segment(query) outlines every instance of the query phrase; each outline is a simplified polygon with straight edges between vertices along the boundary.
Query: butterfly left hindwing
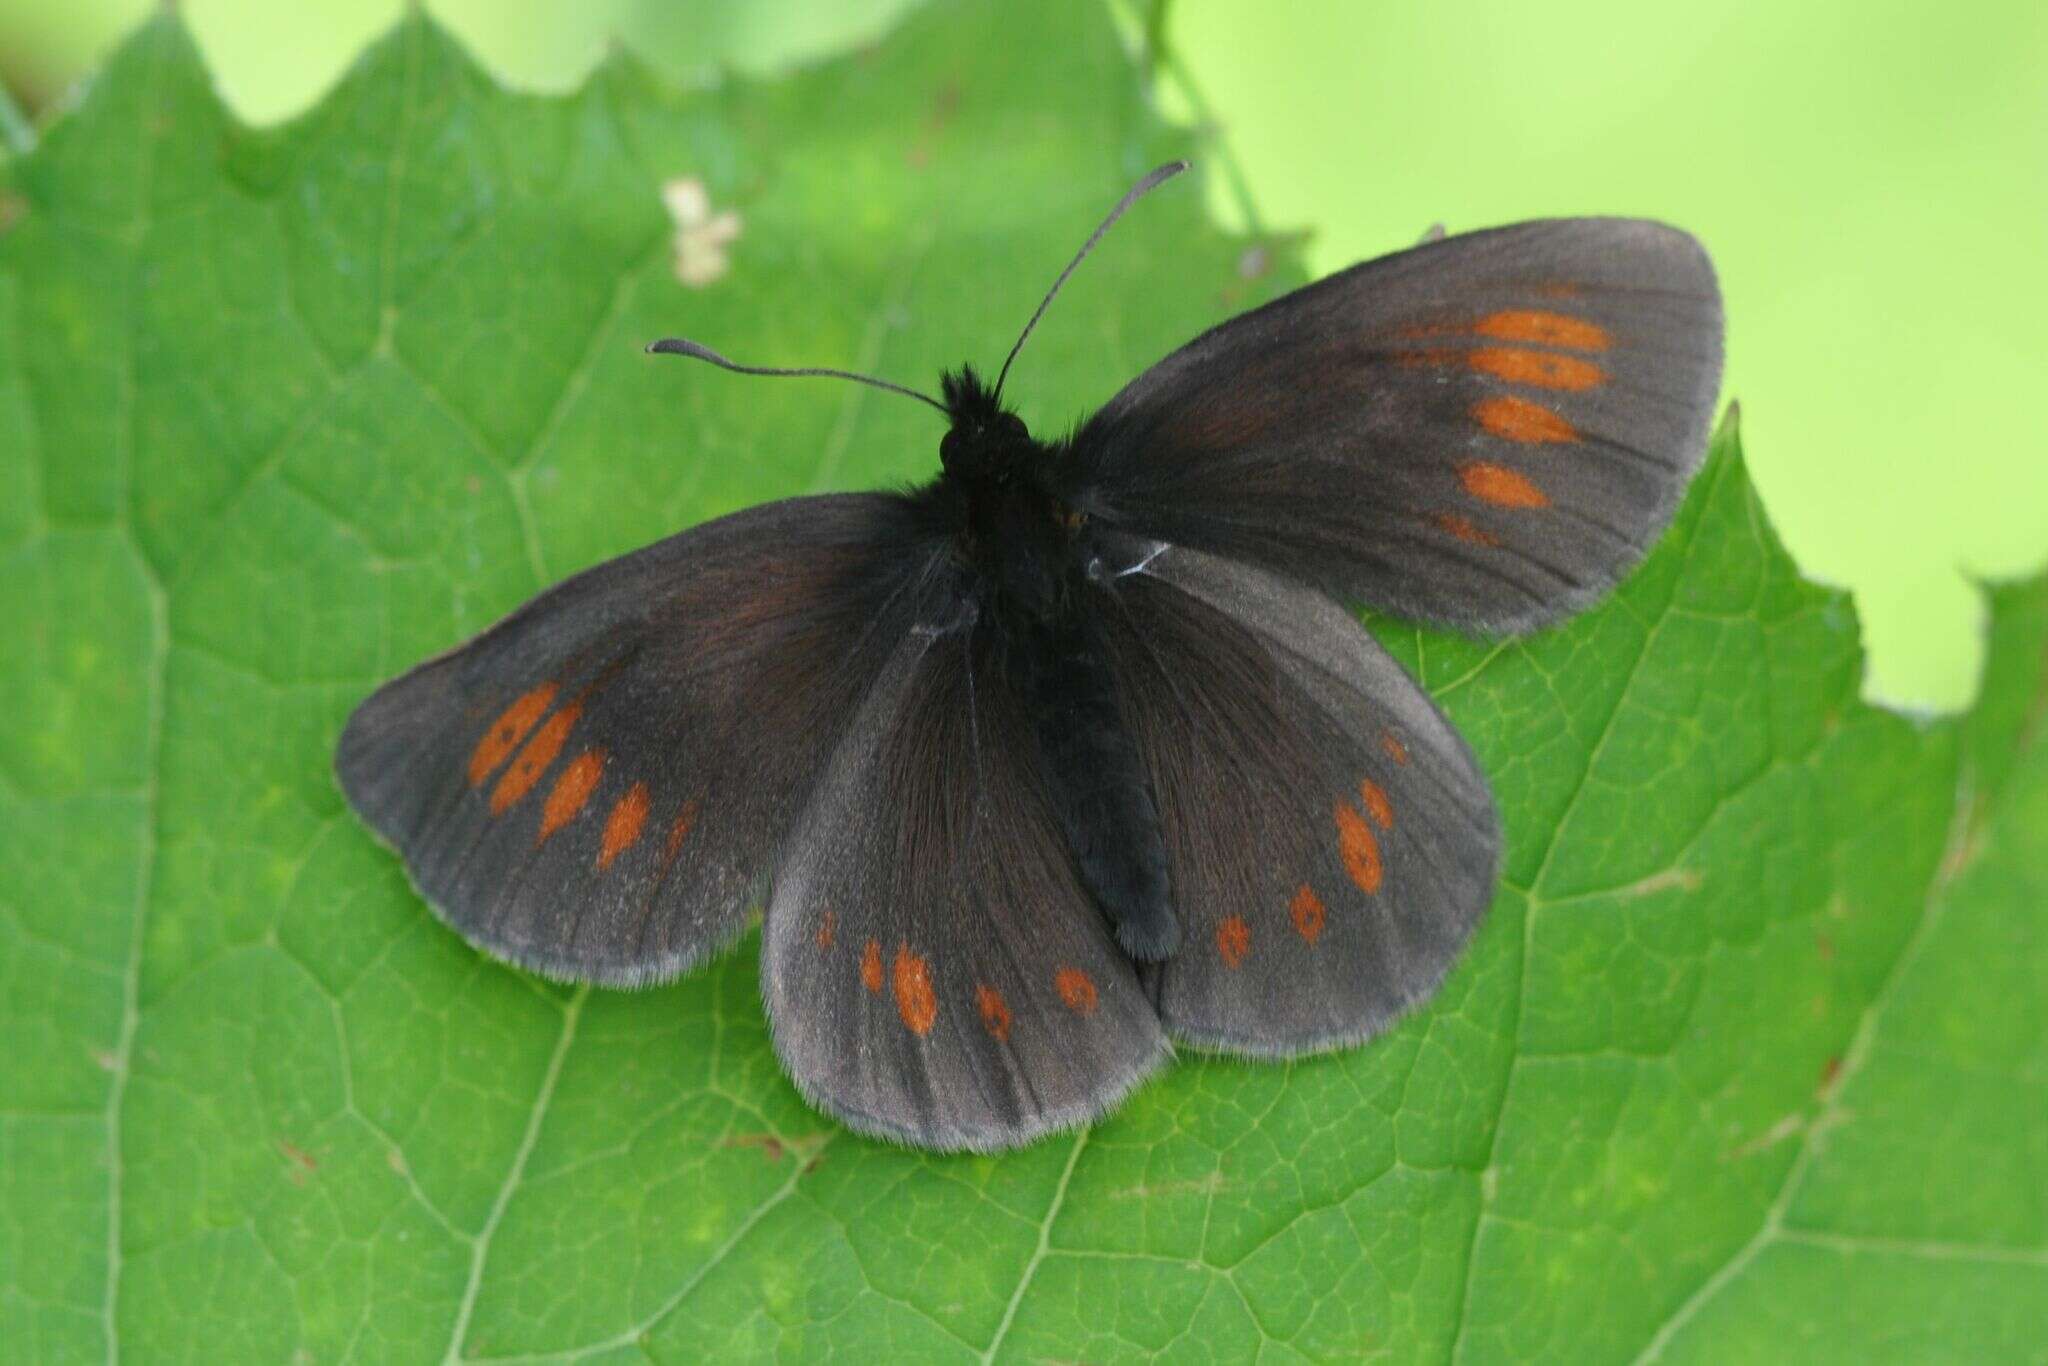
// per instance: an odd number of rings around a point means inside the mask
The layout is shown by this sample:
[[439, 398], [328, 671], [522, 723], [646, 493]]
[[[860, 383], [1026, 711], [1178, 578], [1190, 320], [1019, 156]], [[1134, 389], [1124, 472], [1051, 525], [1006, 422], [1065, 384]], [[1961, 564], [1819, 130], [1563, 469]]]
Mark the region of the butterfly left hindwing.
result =
[[763, 929], [763, 990], [777, 1052], [803, 1094], [859, 1131], [939, 1149], [994, 1150], [1103, 1114], [1159, 1065], [1170, 1051], [1144, 987], [1079, 880], [1039, 771], [1030, 724], [981, 627], [923, 634], [904, 645], [836, 754], [779, 862]]
[[1251, 567], [1180, 548], [1129, 544], [1120, 558], [1138, 568], [1111, 579], [1106, 636], [1134, 731], [1156, 791], [1183, 943], [1179, 954], [1143, 970], [1169, 1033], [1190, 1042], [1255, 1055], [1286, 1055], [1355, 1043], [1376, 1034], [1435, 990], [1492, 899], [1499, 844], [1498, 822], [1486, 783], [1466, 745], [1425, 694], [1351, 616], [1319, 592]]

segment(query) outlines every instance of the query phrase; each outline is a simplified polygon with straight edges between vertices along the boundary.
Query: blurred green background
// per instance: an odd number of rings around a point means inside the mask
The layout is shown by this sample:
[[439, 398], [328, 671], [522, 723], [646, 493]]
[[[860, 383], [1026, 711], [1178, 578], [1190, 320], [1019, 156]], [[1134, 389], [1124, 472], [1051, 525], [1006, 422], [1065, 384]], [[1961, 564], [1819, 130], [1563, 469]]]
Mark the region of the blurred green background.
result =
[[[1183, 0], [1165, 14], [1161, 95], [1170, 115], [1221, 126], [1231, 164], [1208, 180], [1220, 216], [1240, 225], [1253, 205], [1265, 230], [1311, 227], [1311, 263], [1320, 272], [1408, 243], [1435, 219], [1457, 229], [1543, 214], [1607, 212], [1663, 216], [1700, 234], [1719, 262], [1730, 313], [1728, 393], [1741, 397], [1752, 470], [1779, 528], [1810, 575], [1854, 589], [1862, 605], [1872, 663], [1867, 692], [1891, 702], [1952, 708], [1971, 696], [1981, 658], [1979, 609], [1969, 577], [2019, 574], [2048, 557], [2048, 7], [2032, 0], [1935, 5], [1843, 0], [1706, 0], [1654, 7], [1614, 0], [1535, 6], [1508, 0], [1358, 4], [1337, 0]], [[542, 89], [572, 85], [614, 39], [680, 80], [705, 80], [724, 66], [767, 71], [873, 39], [910, 0], [434, 0], [427, 6], [505, 80]], [[252, 121], [274, 120], [306, 107], [404, 0], [182, 0], [228, 99]], [[0, 0], [0, 76], [19, 103], [41, 118], [154, 0]], [[1123, 12], [1135, 39], [1145, 20], [1135, 4]]]

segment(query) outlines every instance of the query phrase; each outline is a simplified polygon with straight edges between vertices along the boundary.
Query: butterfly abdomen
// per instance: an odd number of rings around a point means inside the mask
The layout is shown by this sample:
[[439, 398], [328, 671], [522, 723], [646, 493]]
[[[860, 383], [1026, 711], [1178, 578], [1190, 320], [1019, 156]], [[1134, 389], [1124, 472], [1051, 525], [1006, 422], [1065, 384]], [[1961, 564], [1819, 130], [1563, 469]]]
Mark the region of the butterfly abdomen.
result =
[[1166, 850], [1154, 797], [1092, 611], [1099, 606], [1083, 566], [1089, 556], [1076, 544], [1087, 521], [1057, 495], [1056, 476], [1067, 454], [1064, 445], [1039, 443], [970, 368], [943, 378], [952, 427], [940, 447], [944, 474], [921, 495], [942, 524], [950, 519], [961, 557], [979, 578], [1009, 683], [1028, 712], [1046, 787], [1083, 884], [1108, 919], [1124, 951], [1137, 961], [1163, 961], [1179, 946], [1179, 927], [1170, 900]]
[[1179, 945], [1179, 926], [1171, 905], [1166, 853], [1155, 802], [1135, 739], [1127, 726], [1113, 674], [1092, 618], [1077, 601], [1063, 612], [1017, 624], [1009, 657], [1013, 683], [1031, 715], [1046, 784], [1084, 883], [1112, 924], [1120, 945], [1137, 961], [1157, 961], [1169, 957]]

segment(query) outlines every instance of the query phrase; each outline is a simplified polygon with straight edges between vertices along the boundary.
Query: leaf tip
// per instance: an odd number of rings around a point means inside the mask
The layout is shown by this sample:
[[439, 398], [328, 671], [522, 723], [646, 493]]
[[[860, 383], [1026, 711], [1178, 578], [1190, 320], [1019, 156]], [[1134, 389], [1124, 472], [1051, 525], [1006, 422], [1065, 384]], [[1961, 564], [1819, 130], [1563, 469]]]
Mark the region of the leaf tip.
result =
[[1739, 398], [1731, 398], [1725, 407], [1721, 418], [1715, 430], [1713, 438], [1714, 442], [1738, 442], [1740, 437], [1741, 413]]

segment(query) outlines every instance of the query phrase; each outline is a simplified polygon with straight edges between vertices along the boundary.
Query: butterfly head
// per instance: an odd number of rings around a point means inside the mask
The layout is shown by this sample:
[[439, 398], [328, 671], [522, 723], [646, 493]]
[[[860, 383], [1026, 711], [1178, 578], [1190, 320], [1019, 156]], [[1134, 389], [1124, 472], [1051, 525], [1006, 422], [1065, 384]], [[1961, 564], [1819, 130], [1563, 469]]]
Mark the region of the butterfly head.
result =
[[1028, 469], [1039, 448], [1019, 416], [1003, 407], [998, 395], [970, 366], [942, 376], [942, 390], [950, 426], [940, 445], [941, 462], [948, 476], [966, 485], [1010, 485]]

